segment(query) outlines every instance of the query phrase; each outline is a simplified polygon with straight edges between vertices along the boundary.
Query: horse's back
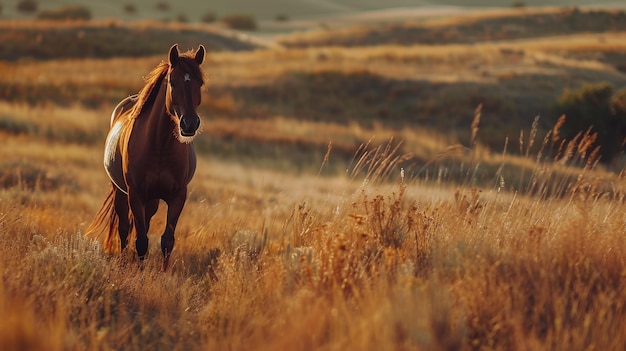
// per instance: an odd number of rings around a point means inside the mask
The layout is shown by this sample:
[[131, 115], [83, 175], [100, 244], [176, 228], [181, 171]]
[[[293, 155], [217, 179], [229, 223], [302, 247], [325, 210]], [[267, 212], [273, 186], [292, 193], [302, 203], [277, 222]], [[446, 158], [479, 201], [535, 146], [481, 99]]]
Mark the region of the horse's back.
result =
[[114, 127], [113, 126], [116, 120], [126, 112], [130, 111], [134, 106], [137, 101], [138, 94], [134, 94], [127, 97], [118, 103], [118, 104], [114, 109], [111, 115], [110, 122], [110, 127]]
[[119, 142], [126, 122], [119, 117], [124, 116], [134, 107], [137, 100], [137, 94], [126, 97], [114, 109], [111, 115], [110, 123], [111, 127], [106, 139], [104, 157], [104, 167], [110, 179], [115, 185], [118, 188], [125, 193], [128, 193], [124, 179], [121, 152]]

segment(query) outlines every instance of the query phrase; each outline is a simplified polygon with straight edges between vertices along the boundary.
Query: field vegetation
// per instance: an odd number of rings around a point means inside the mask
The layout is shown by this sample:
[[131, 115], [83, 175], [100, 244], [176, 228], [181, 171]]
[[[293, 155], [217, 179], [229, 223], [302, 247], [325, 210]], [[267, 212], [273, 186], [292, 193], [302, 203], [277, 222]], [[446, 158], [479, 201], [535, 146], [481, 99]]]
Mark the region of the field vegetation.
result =
[[193, 25], [177, 22], [166, 23], [155, 21], [141, 21], [126, 23], [115, 20], [85, 21], [6, 20], [0, 22], [0, 37], [3, 43], [0, 53], [1, 60], [14, 61], [20, 59], [29, 59], [44, 60], [66, 58], [144, 57], [159, 54], [167, 43], [178, 42], [181, 47], [186, 49], [203, 42], [209, 51], [228, 51], [251, 50], [259, 45], [224, 33], [217, 28], [199, 24]]
[[483, 13], [479, 12], [469, 15], [452, 16], [422, 21], [350, 27], [326, 33], [322, 30], [306, 32], [302, 35], [290, 36], [283, 40], [284, 45], [297, 47], [308, 46], [364, 46], [388, 44], [408, 45], [417, 44], [442, 44], [471, 43], [487, 41], [498, 41], [566, 35], [582, 32], [603, 33], [626, 30], [626, 11], [581, 10], [577, 7], [549, 8], [522, 10], [517, 9], [501, 10]]
[[[39, 57], [17, 60], [6, 55], [0, 65], [0, 311], [0, 348], [4, 350], [101, 350], [118, 349], [193, 350], [216, 349], [244, 350], [383, 349], [414, 350], [622, 350], [626, 345], [626, 268], [625, 205], [626, 183], [620, 156], [610, 165], [600, 163], [594, 130], [565, 135], [566, 120], [550, 114], [564, 90], [602, 81], [617, 92], [626, 85], [619, 58], [626, 48], [626, 33], [616, 31], [508, 41], [405, 46], [388, 44], [363, 47], [282, 47], [210, 53], [204, 65], [207, 80], [201, 111], [203, 118], [202, 134], [195, 140], [200, 161], [178, 229], [171, 270], [164, 273], [158, 238], [165, 224], [163, 208], [152, 220], [149, 255], [142, 270], [133, 251], [111, 256], [102, 253], [102, 238], [83, 235], [110, 186], [100, 163], [111, 110], [117, 101], [141, 88], [144, 76], [164, 58], [170, 43], [163, 43], [159, 54]], [[173, 37], [193, 48], [203, 39], [182, 30]]]

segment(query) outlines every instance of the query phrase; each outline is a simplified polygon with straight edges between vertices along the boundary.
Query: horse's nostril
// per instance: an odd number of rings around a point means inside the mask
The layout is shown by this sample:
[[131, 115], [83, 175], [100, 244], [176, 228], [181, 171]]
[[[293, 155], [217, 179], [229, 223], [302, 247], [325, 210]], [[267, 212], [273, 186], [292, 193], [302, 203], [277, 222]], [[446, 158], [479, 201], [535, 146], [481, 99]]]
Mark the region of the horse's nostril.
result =
[[183, 117], [180, 121], [180, 127], [182, 134], [188, 135], [192, 135], [196, 132], [199, 127], [200, 123], [200, 120], [197, 116], [196, 118], [190, 117]]

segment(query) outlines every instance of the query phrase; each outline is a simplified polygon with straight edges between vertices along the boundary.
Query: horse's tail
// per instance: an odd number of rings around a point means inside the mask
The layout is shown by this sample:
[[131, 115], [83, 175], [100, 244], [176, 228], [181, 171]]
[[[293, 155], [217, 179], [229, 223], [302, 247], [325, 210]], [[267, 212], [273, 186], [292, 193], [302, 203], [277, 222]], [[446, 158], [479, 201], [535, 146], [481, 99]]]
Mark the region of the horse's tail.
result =
[[111, 188], [100, 209], [92, 222], [87, 229], [86, 235], [92, 237], [99, 237], [103, 231], [108, 231], [107, 235], [104, 242], [104, 248], [106, 253], [113, 253], [116, 247], [119, 247], [119, 243], [117, 246], [117, 228], [119, 220], [114, 208], [114, 203], [116, 190], [114, 185], [111, 185]]

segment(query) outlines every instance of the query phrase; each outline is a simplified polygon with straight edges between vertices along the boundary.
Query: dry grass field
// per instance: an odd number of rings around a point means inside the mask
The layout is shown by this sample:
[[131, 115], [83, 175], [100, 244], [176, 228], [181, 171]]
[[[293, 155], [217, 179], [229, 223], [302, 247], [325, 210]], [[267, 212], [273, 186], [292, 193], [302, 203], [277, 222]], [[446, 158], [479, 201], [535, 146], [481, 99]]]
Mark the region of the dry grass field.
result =
[[[178, 227], [170, 271], [162, 273], [159, 237], [165, 223], [163, 207], [152, 220], [149, 255], [142, 270], [133, 249], [116, 256], [103, 253], [102, 238], [83, 235], [105, 197], [109, 185], [101, 161], [110, 112], [116, 101], [140, 89], [143, 76], [164, 57], [0, 61], [0, 350], [486, 350], [623, 350], [626, 346], [626, 181], [618, 163], [610, 167], [599, 164], [588, 133], [570, 141], [558, 138], [559, 126], [548, 125], [520, 108], [516, 100], [502, 108], [490, 92], [531, 90], [548, 95], [562, 87], [603, 79], [621, 85], [624, 75], [610, 58], [626, 50], [624, 32], [488, 43], [422, 46], [322, 47], [211, 53], [205, 64], [208, 85], [202, 98], [203, 131], [196, 141], [200, 162]], [[460, 90], [425, 101], [421, 95], [444, 86]], [[412, 112], [430, 106], [429, 114], [450, 113], [450, 120], [414, 116]], [[477, 87], [485, 90], [475, 99], [462, 99]], [[440, 108], [460, 101], [465, 103], [452, 112]], [[507, 147], [492, 149], [489, 141], [498, 138]], [[501, 133], [508, 122], [512, 133]]]
[[[155, 244], [142, 271], [132, 251], [118, 257], [103, 254], [99, 239], [82, 236], [105, 193], [107, 181], [100, 167], [101, 146], [72, 141], [67, 135], [11, 134], [3, 132], [0, 223], [2, 281], [0, 287], [0, 343], [4, 350], [213, 349], [429, 349], [586, 349], [590, 347], [617, 350], [625, 346], [624, 245], [624, 179], [620, 176], [584, 168], [572, 169], [578, 181], [570, 185], [553, 172], [557, 165], [528, 162], [528, 177], [539, 181], [547, 173], [546, 187], [566, 187], [563, 197], [506, 192], [506, 177], [492, 188], [479, 190], [467, 184], [449, 185], [404, 178], [390, 151], [363, 158], [371, 178], [284, 173], [212, 159], [210, 154], [202, 155], [198, 174], [192, 184], [190, 200], [181, 218], [171, 272], [160, 272], [161, 253]], [[20, 108], [3, 104], [0, 111], [46, 131], [48, 119], [55, 120], [55, 129], [76, 135], [95, 134], [107, 125], [99, 113], [78, 108]], [[156, 244], [164, 223], [162, 213], [156, 215], [150, 241]], [[383, 168], [389, 167], [389, 181], [378, 179]]]

